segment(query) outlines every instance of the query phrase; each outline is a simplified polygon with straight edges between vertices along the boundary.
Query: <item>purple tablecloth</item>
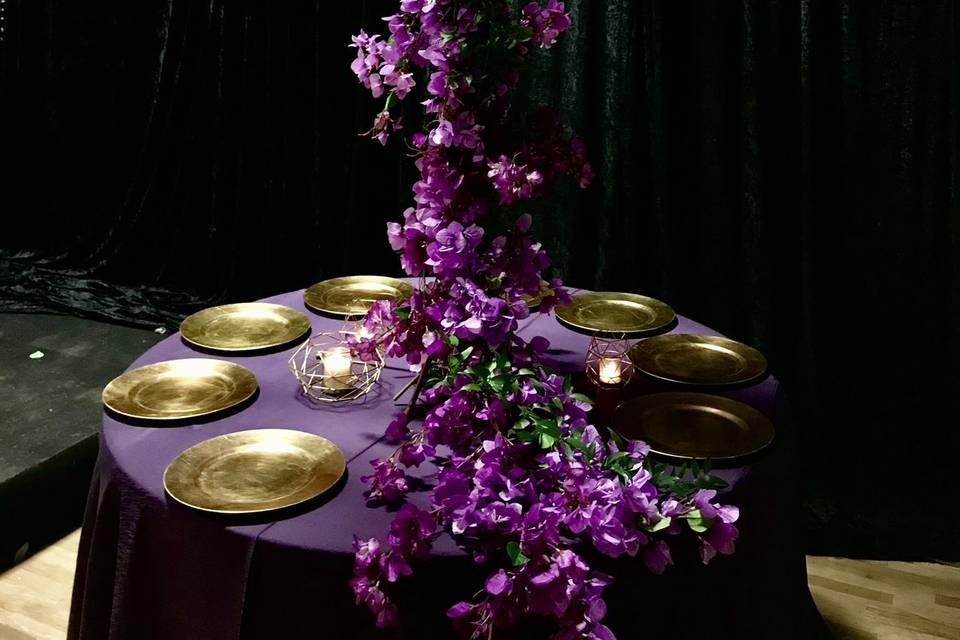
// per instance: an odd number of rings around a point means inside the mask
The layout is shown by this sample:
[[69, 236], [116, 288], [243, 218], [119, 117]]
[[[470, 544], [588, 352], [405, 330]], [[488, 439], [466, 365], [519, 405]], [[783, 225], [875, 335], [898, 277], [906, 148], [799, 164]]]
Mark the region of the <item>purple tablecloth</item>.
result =
[[[365, 505], [360, 477], [368, 472], [370, 458], [387, 456], [393, 449], [379, 439], [396, 408], [391, 397], [412, 377], [400, 361], [387, 361], [378, 390], [362, 401], [339, 405], [315, 405], [303, 399], [286, 363], [293, 348], [271, 354], [233, 357], [199, 354], [238, 362], [254, 371], [260, 384], [259, 396], [241, 411], [216, 419], [180, 426], [139, 426], [104, 415], [99, 459], [93, 479], [81, 541], [68, 638], [340, 638], [371, 637], [436, 638], [450, 634], [443, 612], [458, 596], [467, 597], [478, 582], [469, 578], [476, 570], [448, 539], [440, 539], [433, 556], [402, 588], [404, 628], [387, 632], [376, 630], [369, 615], [355, 606], [346, 582], [350, 574], [352, 536], [380, 536], [386, 531], [392, 513]], [[798, 620], [813, 620], [801, 552], [793, 534], [794, 493], [789, 474], [790, 431], [782, 425], [778, 382], [771, 378], [751, 387], [723, 393], [757, 407], [776, 419], [779, 444], [733, 492], [744, 513], [738, 554], [703, 569], [678, 557], [678, 566], [654, 580], [634, 562], [620, 560], [606, 568], [618, 575], [618, 583], [609, 589], [609, 623], [622, 639], [641, 631], [633, 620], [639, 605], [663, 617], [718, 603], [708, 629], [720, 623], [734, 637], [813, 637]], [[349, 461], [343, 484], [318, 501], [276, 520], [220, 517], [185, 509], [164, 494], [161, 476], [166, 465], [183, 449], [217, 435], [251, 428], [292, 428], [322, 435], [340, 446]], [[588, 339], [561, 327], [550, 314], [524, 321], [523, 335], [543, 335], [551, 341], [550, 356], [559, 370], [580, 371]], [[175, 334], [143, 354], [130, 368], [170, 359], [199, 356]], [[264, 300], [305, 311], [300, 290]], [[342, 323], [307, 311], [314, 332], [339, 329]], [[704, 326], [681, 317], [675, 332], [717, 334]], [[756, 606], [774, 607], [775, 614], [756, 614]]]

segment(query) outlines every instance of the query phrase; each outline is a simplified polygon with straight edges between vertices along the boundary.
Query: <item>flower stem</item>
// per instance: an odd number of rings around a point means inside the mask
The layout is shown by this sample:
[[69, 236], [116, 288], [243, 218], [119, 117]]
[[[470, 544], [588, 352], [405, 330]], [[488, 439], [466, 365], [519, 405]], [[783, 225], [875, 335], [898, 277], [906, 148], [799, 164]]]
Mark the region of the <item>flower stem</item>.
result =
[[417, 383], [414, 389], [414, 392], [407, 407], [406, 412], [407, 419], [409, 420], [420, 394], [421, 393], [427, 379], [427, 374], [433, 357], [428, 356], [424, 361], [417, 379]]
[[396, 401], [415, 383], [419, 381], [420, 377], [419, 375], [417, 376], [413, 376], [403, 387], [399, 392], [397, 392], [393, 398], [394, 401]]

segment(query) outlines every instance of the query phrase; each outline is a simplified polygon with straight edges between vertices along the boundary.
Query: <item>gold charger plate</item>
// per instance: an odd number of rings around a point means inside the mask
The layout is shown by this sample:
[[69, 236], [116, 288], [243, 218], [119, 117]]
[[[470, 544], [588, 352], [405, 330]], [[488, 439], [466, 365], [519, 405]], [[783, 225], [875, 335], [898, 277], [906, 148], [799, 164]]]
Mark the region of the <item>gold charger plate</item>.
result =
[[313, 285], [304, 292], [304, 301], [307, 306], [323, 313], [346, 317], [362, 316], [366, 314], [374, 302], [381, 300], [403, 301], [410, 297], [415, 289], [410, 284], [399, 279], [381, 276], [348, 276], [327, 280]]
[[255, 302], [223, 305], [204, 309], [186, 318], [180, 326], [181, 337], [189, 343], [206, 348], [234, 352], [264, 349], [286, 344], [304, 335], [311, 328], [307, 316], [292, 308], [276, 304]]
[[746, 345], [723, 337], [688, 334], [668, 334], [648, 338], [637, 343], [630, 349], [630, 356], [636, 367], [652, 377], [672, 382], [702, 385], [733, 385], [753, 381], [765, 374], [767, 369], [767, 361], [759, 351]]
[[768, 446], [774, 438], [774, 426], [764, 414], [746, 404], [724, 397], [698, 393], [658, 393], [635, 398], [621, 404], [613, 415], [612, 429], [625, 438], [633, 440], [642, 440], [650, 446], [652, 452], [666, 458], [683, 460], [708, 458], [718, 462], [727, 462], [756, 454]]
[[166, 467], [163, 477], [164, 488], [170, 496], [184, 505], [208, 512], [238, 514], [259, 513], [293, 506], [320, 495], [336, 483], [345, 471], [346, 461], [342, 451], [326, 438], [301, 431], [282, 429], [258, 429], [225, 434], [202, 442], [183, 451]]
[[102, 391], [102, 401], [112, 411], [128, 417], [161, 420], [168, 420], [209, 415], [232, 407], [250, 398], [256, 391], [258, 384], [255, 376], [249, 369], [229, 361], [201, 358], [192, 358], [160, 362], [128, 371], [111, 381]]
[[556, 317], [561, 324], [581, 333], [596, 334], [622, 334], [635, 336], [654, 333], [663, 330], [674, 322], [676, 315], [671, 307], [656, 299], [632, 293], [601, 292], [573, 295], [572, 304], [555, 309]]

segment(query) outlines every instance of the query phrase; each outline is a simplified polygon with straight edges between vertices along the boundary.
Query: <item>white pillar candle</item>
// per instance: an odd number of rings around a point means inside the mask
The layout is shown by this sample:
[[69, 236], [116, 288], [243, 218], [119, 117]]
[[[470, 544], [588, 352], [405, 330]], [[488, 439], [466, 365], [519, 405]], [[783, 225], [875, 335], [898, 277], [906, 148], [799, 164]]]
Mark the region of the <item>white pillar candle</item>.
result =
[[621, 362], [619, 358], [601, 358], [599, 364], [599, 369], [598, 373], [599, 381], [604, 384], [614, 385], [621, 383]]
[[323, 353], [321, 357], [323, 365], [324, 377], [324, 383], [328, 386], [339, 386], [346, 385], [350, 380], [352, 369], [352, 358], [348, 349], [344, 347], [338, 347]]

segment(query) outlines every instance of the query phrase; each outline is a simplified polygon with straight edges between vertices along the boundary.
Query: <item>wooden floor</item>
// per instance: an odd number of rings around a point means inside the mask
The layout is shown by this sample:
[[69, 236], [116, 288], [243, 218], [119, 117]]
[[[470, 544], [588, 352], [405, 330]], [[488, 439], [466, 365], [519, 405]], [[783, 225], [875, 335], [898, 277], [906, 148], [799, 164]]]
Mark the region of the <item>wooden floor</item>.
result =
[[64, 639], [66, 633], [74, 571], [80, 534], [78, 530], [0, 575], [0, 640]]
[[[839, 558], [808, 557], [809, 581], [813, 595], [822, 614], [839, 640], [960, 640], [960, 568], [936, 564], [847, 560]], [[0, 640], [61, 639], [65, 637], [73, 572], [79, 538], [78, 531], [0, 575]]]
[[862, 561], [825, 557], [808, 557], [808, 574], [811, 591], [821, 613], [838, 638], [845, 640], [943, 639], [960, 640], [960, 568], [944, 565], [921, 563]]

